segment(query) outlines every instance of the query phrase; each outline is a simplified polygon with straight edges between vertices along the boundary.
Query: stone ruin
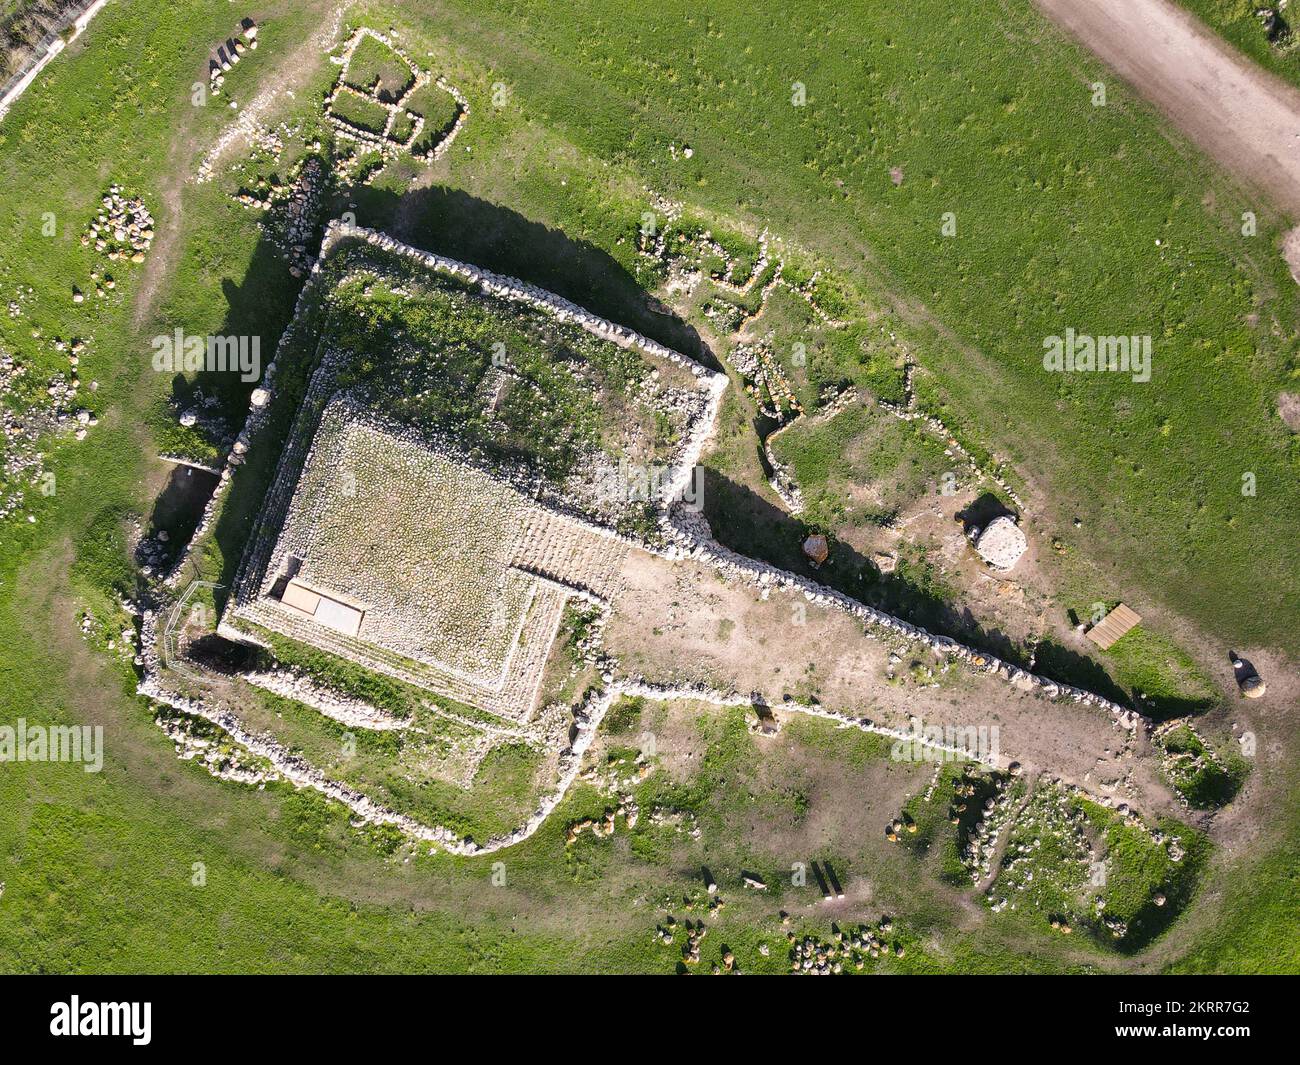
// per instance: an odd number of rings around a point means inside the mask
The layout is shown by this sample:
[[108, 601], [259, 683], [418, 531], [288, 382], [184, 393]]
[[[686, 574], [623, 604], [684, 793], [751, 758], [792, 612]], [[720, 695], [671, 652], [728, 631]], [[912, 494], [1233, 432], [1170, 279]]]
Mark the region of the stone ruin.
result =
[[[495, 296], [525, 304], [622, 346], [636, 348], [688, 370], [707, 399], [683, 436], [660, 498], [668, 508], [660, 524], [665, 541], [657, 546], [628, 539], [541, 499], [535, 478], [499, 465], [480, 466], [439, 435], [395, 426], [331, 389], [312, 399], [326, 366], [316, 370], [299, 410], [311, 431], [291, 434], [245, 555], [220, 631], [237, 639], [256, 639], [256, 624], [342, 654], [372, 669], [488, 710], [501, 721], [526, 722], [536, 711], [537, 679], [555, 636], [554, 600], [578, 603], [603, 615], [618, 592], [618, 556], [627, 551], [650, 550], [669, 558], [691, 558], [752, 585], [761, 598], [777, 587], [802, 593], [809, 602], [842, 609], [862, 622], [867, 637], [916, 642], [930, 647], [937, 657], [1003, 678], [1016, 687], [1097, 707], [1130, 734], [1150, 726], [1141, 716], [1089, 692], [1047, 680], [879, 611], [814, 582], [718, 546], [698, 512], [676, 506], [715, 422], [727, 379], [633, 332], [532, 286], [406, 246], [381, 233], [333, 223], [299, 302], [300, 311], [333, 247], [343, 238], [358, 239], [426, 269], [442, 270]], [[511, 832], [480, 843], [396, 812], [329, 778], [269, 737], [249, 733], [233, 710], [171, 691], [158, 666], [156, 614], [142, 617], [143, 695], [216, 725], [296, 786], [314, 788], [344, 803], [364, 822], [395, 825], [412, 839], [430, 841], [456, 853], [482, 855], [530, 837], [566, 794], [607, 710], [623, 696], [750, 706], [751, 696], [694, 685], [662, 687], [637, 676], [616, 680], [613, 662], [601, 666], [603, 687], [592, 689], [574, 709], [555, 764], [555, 785], [528, 819]], [[476, 607], [437, 585], [437, 574], [419, 573], [423, 558], [409, 556], [400, 535], [384, 544], [382, 573], [365, 573], [355, 589], [349, 583], [365, 553], [334, 554], [358, 528], [359, 512], [336, 506], [349, 490], [347, 448], [363, 437], [445, 503], [443, 561], [480, 570], [478, 579], [462, 572], [449, 586], [481, 580], [516, 586], [487, 617], [492, 643], [478, 648], [437, 648], [435, 626], [466, 622], [455, 613]], [[864, 717], [791, 701], [782, 708], [895, 739], [910, 735]], [[278, 352], [255, 396], [241, 441], [255, 441], [274, 397]], [[248, 447], [234, 448], [201, 524], [206, 529]], [[368, 498], [390, 500], [404, 486], [379, 481]], [[487, 512], [467, 523], [466, 498], [478, 498]], [[313, 689], [313, 702], [331, 701]]]
[[[387, 36], [366, 27], [360, 27], [345, 41], [341, 57], [335, 60], [343, 68], [325, 103], [326, 116], [340, 137], [378, 152], [386, 159], [405, 154], [425, 162], [433, 162], [443, 156], [461, 130], [470, 113], [469, 102], [463, 93], [442, 76], [435, 78], [419, 66]], [[383, 99], [377, 92], [360, 89], [348, 83], [347, 76], [357, 48], [368, 37], [392, 52], [410, 71], [412, 82], [391, 100]], [[429, 84], [450, 95], [455, 105], [455, 117], [451, 126], [427, 151], [421, 152], [415, 148], [423, 133], [427, 117], [406, 108], [412, 98]], [[356, 125], [337, 113], [334, 106], [340, 96], [352, 96], [384, 110], [387, 116], [383, 130], [377, 133]], [[404, 115], [410, 122], [409, 133], [399, 138], [395, 132]]]
[[271, 551], [254, 549], [236, 590], [236, 604], [220, 630], [234, 639], [250, 641], [247, 621], [353, 661], [366, 668], [516, 722], [531, 720], [548, 656], [568, 601], [574, 597], [606, 603], [617, 591], [617, 574], [629, 546], [609, 530], [546, 509], [528, 494], [476, 466], [447, 439], [387, 423], [340, 395], [326, 409], [285, 506], [279, 491], [295, 473], [288, 466], [263, 512], [267, 534], [280, 522]]
[[[327, 351], [314, 372], [253, 533], [221, 631], [230, 638], [257, 643], [257, 627], [280, 633], [413, 685], [520, 724], [533, 719], [545, 664], [567, 605], [583, 601], [603, 608], [617, 595], [620, 564], [637, 544], [595, 518], [598, 497], [567, 481], [560, 491], [526, 467], [472, 458], [455, 440], [429, 427], [391, 421], [367, 398], [336, 383], [347, 358]], [[341, 236], [360, 236], [380, 250], [413, 258], [416, 270], [477, 281], [483, 298], [517, 302], [610, 344], [642, 348], [652, 369], [633, 399], [680, 425], [674, 455], [654, 483], [658, 498], [675, 498], [693, 468], [720, 397], [721, 380], [681, 356], [528, 285], [410, 249], [374, 232], [335, 225], [321, 250], [325, 259]], [[665, 382], [669, 373], [689, 387], [669, 388]]]

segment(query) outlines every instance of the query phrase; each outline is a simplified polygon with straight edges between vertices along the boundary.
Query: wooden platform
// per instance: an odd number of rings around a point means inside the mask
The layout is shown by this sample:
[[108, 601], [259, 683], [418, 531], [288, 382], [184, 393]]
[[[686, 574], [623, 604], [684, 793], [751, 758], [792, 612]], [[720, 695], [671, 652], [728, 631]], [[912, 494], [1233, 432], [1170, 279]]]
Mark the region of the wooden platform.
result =
[[1121, 602], [1117, 607], [1107, 614], [1100, 623], [1090, 629], [1086, 634], [1088, 638], [1103, 650], [1107, 650], [1124, 635], [1141, 622], [1141, 616]]

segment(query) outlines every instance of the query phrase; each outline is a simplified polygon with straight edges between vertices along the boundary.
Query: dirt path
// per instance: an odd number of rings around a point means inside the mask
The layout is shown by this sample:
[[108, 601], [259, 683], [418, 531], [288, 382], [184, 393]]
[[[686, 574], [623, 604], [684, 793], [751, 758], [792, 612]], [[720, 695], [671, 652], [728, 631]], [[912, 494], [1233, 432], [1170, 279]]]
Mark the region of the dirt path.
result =
[[[251, 136], [281, 97], [303, 89], [338, 36], [344, 3], [323, 12], [317, 32], [270, 65], [259, 80], [262, 89], [219, 134], [204, 157], [201, 166], [215, 171], [232, 149], [238, 146], [246, 150]], [[163, 210], [159, 213], [158, 236], [146, 265], [134, 299], [133, 324], [139, 329], [154, 312], [157, 300], [181, 253], [183, 195], [185, 186], [195, 179], [188, 170], [200, 144], [194, 130], [195, 118], [192, 114], [175, 133], [167, 164], [167, 177], [160, 189]]]
[[1260, 68], [1228, 46], [1191, 15], [1168, 0], [1034, 0], [1046, 14], [1083, 43], [1158, 108], [1188, 138], [1238, 178], [1268, 194], [1280, 208], [1300, 219], [1300, 92]]
[[163, 287], [170, 277], [180, 253], [182, 200], [186, 161], [197, 143], [192, 132], [193, 118], [189, 116], [176, 131], [168, 154], [167, 175], [160, 185], [159, 193], [162, 209], [157, 212], [157, 239], [142, 272], [140, 281], [133, 298], [132, 326], [139, 330], [152, 315]]

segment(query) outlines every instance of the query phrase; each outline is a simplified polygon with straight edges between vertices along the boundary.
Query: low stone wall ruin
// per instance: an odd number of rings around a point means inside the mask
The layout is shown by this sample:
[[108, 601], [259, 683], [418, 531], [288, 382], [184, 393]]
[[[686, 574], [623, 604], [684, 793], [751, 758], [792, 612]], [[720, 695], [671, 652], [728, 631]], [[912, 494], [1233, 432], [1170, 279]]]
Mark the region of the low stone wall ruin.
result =
[[[634, 347], [686, 369], [708, 389], [708, 401], [681, 448], [662, 500], [670, 509], [660, 525], [668, 548], [638, 547], [671, 557], [701, 560], [726, 575], [749, 582], [765, 597], [774, 587], [800, 593], [811, 603], [843, 610], [861, 622], [867, 638], [891, 638], [928, 647], [939, 659], [961, 662], [978, 671], [995, 674], [1017, 688], [1051, 698], [1067, 698], [1110, 714], [1118, 726], [1133, 732], [1150, 726], [1146, 718], [1100, 696], [1038, 676], [947, 637], [936, 635], [801, 576], [739, 554], [715, 542], [703, 515], [678, 502], [715, 427], [727, 378], [634, 331], [590, 313], [567, 300], [529, 284], [406, 245], [382, 233], [334, 221], [328, 228], [311, 276], [299, 296], [295, 315], [253, 396], [249, 415], [191, 545], [206, 531], [237, 466], [265, 424], [278, 359], [299, 324], [304, 303], [316, 286], [321, 264], [339, 241], [351, 237], [473, 284], [490, 294], [528, 304], [620, 345]], [[752, 697], [700, 687], [662, 687], [638, 678], [615, 682], [607, 672], [605, 688], [592, 692], [575, 711], [570, 741], [558, 756], [556, 784], [525, 822], [513, 831], [480, 844], [441, 826], [429, 826], [385, 807], [361, 793], [333, 781], [269, 737], [248, 732], [233, 711], [171, 692], [162, 684], [157, 653], [157, 613], [149, 611], [142, 622], [143, 678], [138, 686], [140, 694], [220, 727], [254, 754], [266, 759], [289, 783], [318, 791], [346, 805], [362, 822], [394, 825], [407, 835], [461, 855], [483, 855], [509, 847], [532, 836], [567, 793], [607, 711], [622, 696], [662, 700], [692, 700], [732, 706], [752, 704]], [[803, 713], [897, 740], [917, 742], [916, 734], [817, 706], [787, 702], [781, 711]], [[967, 751], [922, 741], [954, 755], [969, 756]], [[174, 586], [187, 556], [183, 556], [168, 581]], [[596, 525], [603, 535], [618, 535]], [[596, 597], [585, 598], [607, 609]]]

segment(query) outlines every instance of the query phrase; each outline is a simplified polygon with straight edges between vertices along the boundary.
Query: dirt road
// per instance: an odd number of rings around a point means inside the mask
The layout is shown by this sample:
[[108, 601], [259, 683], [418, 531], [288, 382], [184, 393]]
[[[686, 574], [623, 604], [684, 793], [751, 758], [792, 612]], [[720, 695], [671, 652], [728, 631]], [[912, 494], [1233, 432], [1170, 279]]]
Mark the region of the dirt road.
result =
[[1169, 0], [1034, 0], [1046, 14], [1085, 45], [1158, 108], [1189, 139], [1237, 177], [1268, 195], [1284, 211], [1300, 221], [1300, 93], [1229, 47], [1191, 15]]

